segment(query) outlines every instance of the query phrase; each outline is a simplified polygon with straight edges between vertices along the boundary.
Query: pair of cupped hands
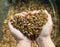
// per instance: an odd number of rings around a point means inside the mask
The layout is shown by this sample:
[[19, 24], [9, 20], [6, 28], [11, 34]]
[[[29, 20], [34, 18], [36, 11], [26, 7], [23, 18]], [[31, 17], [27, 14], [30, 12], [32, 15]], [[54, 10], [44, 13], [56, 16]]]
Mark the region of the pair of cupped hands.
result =
[[[13, 26], [9, 20], [8, 25], [8, 26], [12, 35], [17, 39], [18, 43], [17, 42], [17, 47], [31, 47], [32, 41], [22, 34], [20, 31], [13, 27]], [[45, 10], [43, 11], [47, 14], [48, 18], [46, 19], [48, 19], [47, 23], [43, 26], [40, 34], [38, 38], [35, 40], [36, 42], [39, 46], [40, 47], [40, 45], [42, 45], [41, 42], [43, 38], [51, 38], [50, 35], [52, 30], [53, 24], [51, 16], [48, 12], [49, 11]], [[23, 12], [15, 14], [15, 16], [20, 15], [18, 16], [23, 16], [24, 17], [28, 15], [28, 13], [26, 12]], [[36, 10], [29, 12], [33, 15], [40, 12], [39, 11], [38, 9], [36, 12]], [[13, 19], [13, 17], [10, 18]], [[44, 45], [44, 44], [43, 43], [43, 45]], [[43, 47], [44, 46], [42, 46], [42, 47]]]

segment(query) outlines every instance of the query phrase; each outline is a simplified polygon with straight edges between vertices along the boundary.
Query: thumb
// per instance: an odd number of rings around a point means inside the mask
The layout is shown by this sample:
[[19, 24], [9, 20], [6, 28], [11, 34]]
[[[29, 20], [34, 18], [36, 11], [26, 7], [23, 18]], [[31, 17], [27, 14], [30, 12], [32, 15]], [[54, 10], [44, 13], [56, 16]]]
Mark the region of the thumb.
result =
[[46, 13], [48, 17], [48, 21], [47, 22], [42, 28], [41, 36], [49, 36], [50, 35], [52, 30], [53, 24], [51, 16], [47, 11], [46, 9], [45, 12]]

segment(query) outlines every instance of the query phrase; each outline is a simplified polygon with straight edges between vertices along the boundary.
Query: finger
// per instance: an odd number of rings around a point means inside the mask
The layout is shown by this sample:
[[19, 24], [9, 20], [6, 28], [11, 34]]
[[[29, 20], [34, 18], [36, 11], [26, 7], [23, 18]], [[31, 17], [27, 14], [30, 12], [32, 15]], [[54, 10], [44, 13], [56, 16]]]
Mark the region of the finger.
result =
[[19, 39], [24, 39], [25, 37], [20, 31], [14, 28], [11, 24], [11, 22], [8, 22], [9, 30], [10, 28], [11, 33], [17, 37]]
[[49, 23], [51, 26], [53, 24], [52, 21], [51, 15], [49, 14], [47, 10], [45, 10], [46, 15], [47, 13], [48, 18], [48, 22], [46, 23]]
[[9, 18], [13, 20], [14, 19], [12, 16]]
[[27, 12], [23, 12], [21, 13], [25, 15], [25, 16], [29, 14]]
[[32, 15], [36, 14], [37, 10], [35, 10], [31, 12]]
[[22, 13], [18, 13], [14, 15], [17, 16], [22, 16], [24, 17], [27, 16]]
[[37, 13], [37, 14], [41, 12], [39, 9], [36, 13]]

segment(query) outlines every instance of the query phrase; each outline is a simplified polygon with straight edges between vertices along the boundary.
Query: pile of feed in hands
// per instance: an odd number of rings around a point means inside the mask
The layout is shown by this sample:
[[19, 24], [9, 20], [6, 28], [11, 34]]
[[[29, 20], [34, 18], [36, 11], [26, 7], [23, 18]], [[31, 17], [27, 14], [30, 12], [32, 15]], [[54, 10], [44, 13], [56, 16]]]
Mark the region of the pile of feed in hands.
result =
[[23, 36], [24, 35], [31, 40], [34, 40], [39, 36], [42, 29], [42, 26], [46, 24], [48, 16], [47, 18], [47, 15], [43, 9], [42, 8], [39, 12], [39, 13], [34, 14], [34, 15], [29, 13], [28, 15], [24, 17], [20, 15], [14, 16], [13, 19], [10, 20], [10, 21], [14, 28], [18, 29], [22, 34], [23, 32]]

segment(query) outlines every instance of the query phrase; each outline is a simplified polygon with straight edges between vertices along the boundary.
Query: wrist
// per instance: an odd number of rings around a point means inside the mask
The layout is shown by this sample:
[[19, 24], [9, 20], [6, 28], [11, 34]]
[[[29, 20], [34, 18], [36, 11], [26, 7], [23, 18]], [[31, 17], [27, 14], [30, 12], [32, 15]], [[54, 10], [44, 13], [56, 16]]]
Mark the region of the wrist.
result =
[[23, 40], [19, 40], [18, 44], [17, 42], [17, 47], [31, 47], [31, 41], [24, 39]]
[[44, 47], [55, 47], [55, 46], [51, 38], [52, 37], [40, 37], [37, 41], [39, 47], [41, 46]]
[[42, 42], [48, 39], [52, 39], [51, 38], [50, 36], [45, 37], [41, 36], [40, 37], [36, 39], [36, 42], [40, 44], [40, 42]]

